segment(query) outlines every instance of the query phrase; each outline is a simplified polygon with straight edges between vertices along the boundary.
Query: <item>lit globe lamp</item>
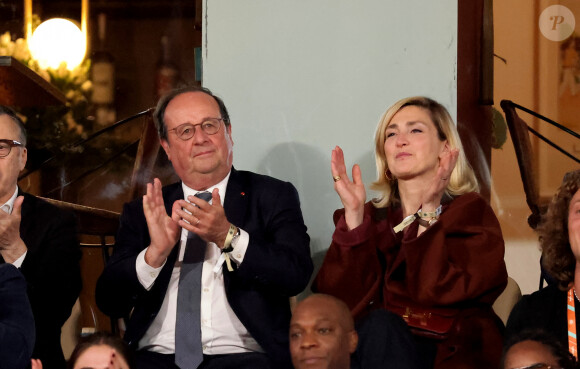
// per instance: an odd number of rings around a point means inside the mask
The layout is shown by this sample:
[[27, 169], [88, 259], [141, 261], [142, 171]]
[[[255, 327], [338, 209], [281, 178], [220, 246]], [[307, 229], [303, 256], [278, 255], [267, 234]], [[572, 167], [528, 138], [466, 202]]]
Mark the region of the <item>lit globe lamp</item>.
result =
[[38, 62], [40, 67], [44, 69], [49, 68], [58, 69], [62, 62], [66, 62], [66, 68], [71, 71], [81, 64], [86, 54], [87, 46], [86, 36], [76, 24], [69, 20], [61, 18], [54, 18], [44, 22], [37, 27], [28, 41], [31, 54], [34, 59]]
[[89, 0], [81, 0], [81, 25], [80, 29], [76, 24], [69, 20], [58, 18], [51, 19], [42, 23], [32, 33], [32, 0], [24, 0], [24, 28], [26, 37], [32, 57], [37, 60], [41, 68], [46, 69], [48, 66], [56, 70], [62, 62], [66, 62], [66, 68], [71, 71], [82, 63], [86, 53], [87, 47], [87, 27], [89, 4]]

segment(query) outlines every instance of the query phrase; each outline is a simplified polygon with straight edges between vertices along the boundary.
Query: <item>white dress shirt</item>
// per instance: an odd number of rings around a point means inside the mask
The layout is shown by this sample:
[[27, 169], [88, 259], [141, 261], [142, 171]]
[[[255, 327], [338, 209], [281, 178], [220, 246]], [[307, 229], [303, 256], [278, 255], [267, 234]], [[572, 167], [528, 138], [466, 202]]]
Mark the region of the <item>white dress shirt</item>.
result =
[[[8, 214], [12, 214], [13, 206], [18, 194], [18, 188], [17, 185], [15, 191], [12, 196], [5, 204], [0, 207], [1, 210]], [[12, 263], [12, 264], [18, 268], [20, 268], [27, 254], [26, 250], [23, 255], [22, 255]]]
[[[215, 243], [209, 242], [207, 247], [202, 270], [201, 301], [200, 313], [203, 353], [209, 355], [257, 351], [264, 352], [239, 320], [228, 303], [225, 291], [223, 278], [224, 256], [221, 251]], [[173, 354], [175, 350], [175, 332], [177, 297], [180, 271], [186, 244], [188, 231], [182, 228], [179, 255], [173, 270], [166, 294], [159, 312], [149, 328], [139, 343], [139, 348], [165, 354]], [[154, 268], [145, 263], [145, 249], [139, 254], [136, 264], [137, 274], [140, 282], [146, 289], [150, 289], [163, 267]], [[246, 231], [240, 229], [240, 236], [232, 244], [234, 249], [230, 254], [231, 259], [238, 265], [242, 264], [249, 242], [249, 236]], [[214, 188], [218, 188], [223, 206], [229, 174], [222, 181], [206, 191], [212, 192]], [[183, 184], [184, 198], [195, 195], [198, 191], [190, 188]]]

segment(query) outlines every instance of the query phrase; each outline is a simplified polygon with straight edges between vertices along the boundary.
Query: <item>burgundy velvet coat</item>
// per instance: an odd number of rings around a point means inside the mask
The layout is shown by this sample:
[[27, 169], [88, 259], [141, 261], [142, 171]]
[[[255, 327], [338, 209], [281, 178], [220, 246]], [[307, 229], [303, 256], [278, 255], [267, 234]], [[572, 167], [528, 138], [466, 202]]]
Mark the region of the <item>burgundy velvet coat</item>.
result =
[[414, 222], [403, 232], [395, 234], [392, 228], [403, 220], [401, 207], [375, 208], [370, 202], [366, 204], [363, 223], [355, 229], [349, 231], [346, 225], [343, 209], [335, 211], [334, 218], [336, 227], [331, 245], [320, 270], [313, 284], [313, 290], [337, 296], [345, 301], [357, 319], [376, 307], [395, 311], [395, 307], [427, 308], [442, 311], [457, 310], [459, 318], [455, 335], [443, 341], [436, 341], [438, 345], [436, 367], [497, 367], [501, 355], [502, 325], [491, 309], [491, 305], [504, 289], [507, 283], [507, 275], [504, 259], [504, 243], [499, 223], [493, 211], [484, 199], [474, 192], [457, 197], [443, 205], [443, 210], [438, 221], [417, 237], [418, 223]]

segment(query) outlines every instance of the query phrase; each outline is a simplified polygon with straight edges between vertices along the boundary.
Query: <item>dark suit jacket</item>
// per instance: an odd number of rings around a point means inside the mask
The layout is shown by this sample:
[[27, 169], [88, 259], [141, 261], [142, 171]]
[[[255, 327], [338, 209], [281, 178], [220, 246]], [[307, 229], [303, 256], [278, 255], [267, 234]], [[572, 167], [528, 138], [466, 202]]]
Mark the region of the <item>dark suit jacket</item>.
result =
[[[290, 314], [289, 297], [298, 294], [306, 287], [313, 269], [308, 240], [297, 193], [292, 184], [269, 177], [232, 169], [226, 192], [224, 208], [229, 221], [249, 233], [249, 244], [243, 263], [231, 273], [224, 268], [224, 281], [228, 302], [240, 320], [269, 356], [281, 366], [290, 366], [288, 339]], [[137, 255], [151, 243], [143, 211], [142, 200], [138, 199], [124, 206], [114, 252], [109, 263], [98, 281], [96, 295], [98, 305], [103, 312], [116, 317], [129, 317], [125, 339], [135, 348], [160, 309], [177, 255], [178, 247], [174, 248], [152, 288], [147, 292], [138, 281], [135, 264]], [[170, 215], [173, 202], [184, 197], [181, 182], [163, 188], [163, 195], [167, 211]]]
[[[65, 362], [60, 342], [62, 326], [68, 318], [81, 289], [80, 261], [81, 253], [79, 246], [76, 220], [73, 214], [19, 190], [19, 195], [25, 196], [21, 211], [20, 235], [29, 250], [20, 269], [26, 280], [28, 295], [36, 323], [36, 342], [34, 352], [32, 357], [41, 359], [45, 369], [64, 368]], [[0, 264], [5, 262], [0, 255]]]
[[0, 368], [21, 369], [27, 367], [30, 363], [35, 337], [34, 319], [26, 293], [26, 283], [24, 278], [17, 268], [10, 264], [0, 264]]
[[[506, 342], [511, 340], [523, 331], [528, 329], [535, 330], [540, 330], [549, 334], [564, 347], [568, 347], [567, 305], [567, 291], [562, 291], [558, 288], [556, 282], [531, 294], [523, 296], [514, 307], [511, 312], [506, 325], [505, 338]], [[580, 321], [580, 312], [579, 303], [575, 302], [575, 311], [577, 326]]]

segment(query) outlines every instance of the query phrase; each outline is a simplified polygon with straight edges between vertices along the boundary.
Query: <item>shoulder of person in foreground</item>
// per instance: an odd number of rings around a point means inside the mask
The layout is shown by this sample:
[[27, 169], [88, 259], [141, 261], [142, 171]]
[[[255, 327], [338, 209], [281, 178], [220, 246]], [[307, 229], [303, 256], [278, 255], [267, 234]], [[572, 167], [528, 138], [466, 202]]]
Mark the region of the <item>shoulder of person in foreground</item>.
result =
[[[556, 315], [565, 319], [566, 312], [566, 292], [559, 289], [556, 284], [552, 284], [530, 294], [524, 295], [513, 308], [509, 316], [506, 326], [505, 337], [509, 338], [528, 328], [537, 327], [544, 327], [549, 324]], [[565, 325], [565, 320], [561, 323]]]
[[0, 365], [4, 368], [24, 368], [29, 364], [33, 349], [35, 340], [35, 333], [34, 320], [26, 292], [26, 282], [18, 269], [11, 264], [0, 264]]

